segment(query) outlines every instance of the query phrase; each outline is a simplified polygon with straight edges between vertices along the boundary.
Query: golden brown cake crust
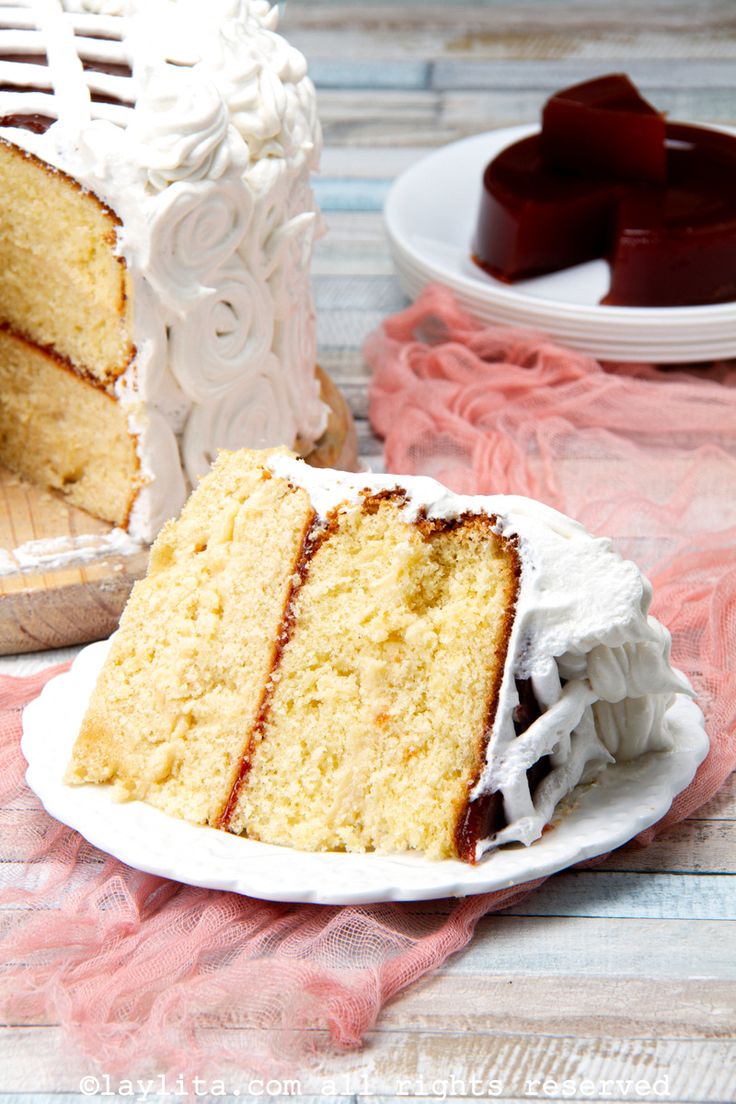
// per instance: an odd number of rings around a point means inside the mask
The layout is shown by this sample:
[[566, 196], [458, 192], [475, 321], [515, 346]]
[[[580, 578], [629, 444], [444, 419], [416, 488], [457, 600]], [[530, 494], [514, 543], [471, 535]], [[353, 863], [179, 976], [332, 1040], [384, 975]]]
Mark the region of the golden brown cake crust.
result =
[[[42, 169], [50, 174], [61, 176], [76, 190], [89, 196], [111, 220], [117, 228], [123, 224], [117, 214], [94, 193], [85, 188], [74, 178], [61, 169], [51, 165], [31, 152], [23, 149], [4, 137], [0, 137], [0, 144], [8, 148], [13, 154], [32, 162]], [[120, 261], [125, 268], [125, 262], [121, 256]]]
[[275, 684], [274, 675], [278, 669], [283, 652], [291, 636], [296, 615], [295, 602], [299, 590], [307, 578], [310, 560], [320, 543], [327, 537], [329, 530], [317, 518], [313, 511], [311, 520], [305, 529], [284, 605], [280, 627], [274, 645], [268, 678], [264, 685], [254, 725], [248, 737], [248, 743], [234, 778], [231, 790], [221, 814], [215, 822], [215, 827], [228, 830], [249, 771], [252, 757], [258, 739], [262, 737]]
[[[500, 792], [483, 794], [471, 801], [469, 796], [458, 819], [455, 834], [455, 842], [459, 858], [470, 863], [476, 862], [476, 846], [478, 842], [491, 836], [503, 824], [503, 807]], [[502, 643], [496, 655], [495, 678], [489, 693], [487, 703], [485, 731], [475, 779], [468, 791], [476, 785], [483, 767], [496, 716], [500, 691], [514, 619], [521, 577], [521, 564], [518, 553], [518, 539], [506, 538], [507, 549], [512, 560], [514, 577], [514, 591], [512, 603], [508, 605], [504, 615], [502, 634]]]
[[[60, 353], [51, 344], [40, 344], [7, 322], [0, 322], [0, 330], [26, 346], [31, 350], [41, 354], [53, 361], [60, 368], [100, 391], [113, 401], [117, 401], [114, 394], [114, 380], [105, 385], [102, 381], [84, 368], [75, 364], [71, 360]], [[136, 348], [132, 345], [131, 361], [136, 354]]]

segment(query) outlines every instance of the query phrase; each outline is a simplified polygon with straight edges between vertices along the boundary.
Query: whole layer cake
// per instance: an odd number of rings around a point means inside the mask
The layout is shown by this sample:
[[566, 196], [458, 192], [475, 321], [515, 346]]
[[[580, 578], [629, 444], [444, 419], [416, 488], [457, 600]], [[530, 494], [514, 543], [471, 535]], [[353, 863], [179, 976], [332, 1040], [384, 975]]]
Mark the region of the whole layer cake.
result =
[[290, 445], [306, 453], [325, 430], [326, 413], [315, 374], [315, 330], [309, 271], [313, 239], [320, 224], [308, 177], [319, 156], [320, 131], [304, 58], [276, 33], [277, 10], [264, 0], [68, 0], [20, 1], [0, 6], [0, 463], [41, 484], [63, 491], [71, 501], [147, 540], [182, 507], [191, 486], [208, 468], [219, 447]]
[[669, 665], [669, 633], [647, 614], [652, 591], [638, 569], [570, 519], [532, 500], [511, 496], [471, 497], [452, 494], [432, 479], [315, 471], [286, 451], [222, 453], [175, 522], [167, 523], [152, 550], [148, 576], [136, 585], [91, 699], [66, 776], [69, 783], [111, 783], [120, 799], [143, 799], [173, 816], [303, 850], [419, 851], [430, 857], [476, 861], [490, 848], [513, 840], [528, 844], [540, 836], [561, 799], [607, 764], [669, 747], [668, 708], [683, 684]]

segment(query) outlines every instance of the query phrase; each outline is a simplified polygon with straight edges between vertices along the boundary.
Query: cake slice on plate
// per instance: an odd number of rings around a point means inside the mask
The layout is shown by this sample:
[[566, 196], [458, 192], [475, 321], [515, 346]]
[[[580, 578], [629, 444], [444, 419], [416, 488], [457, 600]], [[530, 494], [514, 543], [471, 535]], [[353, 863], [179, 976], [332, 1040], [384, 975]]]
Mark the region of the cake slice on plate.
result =
[[538, 839], [562, 797], [609, 762], [668, 747], [666, 711], [682, 682], [669, 666], [669, 634], [646, 614], [652, 592], [636, 567], [562, 514], [526, 498], [456, 496], [431, 479], [315, 471], [286, 450], [222, 453], [176, 520], [167, 524], [153, 547], [148, 576], [136, 585], [92, 697], [66, 776], [69, 783], [112, 783], [119, 798], [140, 798], [173, 815], [265, 841], [306, 850], [419, 851], [430, 857], [476, 861], [495, 844]]

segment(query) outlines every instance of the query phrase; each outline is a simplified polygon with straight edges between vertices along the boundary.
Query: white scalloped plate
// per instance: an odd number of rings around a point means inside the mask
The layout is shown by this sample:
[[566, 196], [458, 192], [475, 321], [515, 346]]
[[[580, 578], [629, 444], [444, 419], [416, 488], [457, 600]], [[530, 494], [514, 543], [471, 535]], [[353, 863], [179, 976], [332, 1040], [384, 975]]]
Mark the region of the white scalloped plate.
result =
[[618, 847], [664, 816], [675, 795], [688, 785], [708, 749], [702, 714], [690, 699], [679, 695], [669, 714], [675, 742], [672, 752], [652, 754], [632, 764], [607, 768], [596, 783], [580, 788], [556, 827], [530, 847], [506, 847], [490, 854], [475, 867], [456, 861], [432, 862], [414, 855], [310, 853], [260, 843], [181, 821], [141, 802], [115, 803], [109, 786], [68, 787], [61, 780], [90, 695], [110, 644], [106, 641], [89, 645], [80, 653], [70, 671], [53, 678], [24, 712], [22, 749], [28, 763], [27, 782], [51, 815], [76, 830], [94, 845], [135, 868], [192, 885], [227, 890], [275, 901], [341, 904], [427, 899], [475, 894], [500, 889], [544, 876]]

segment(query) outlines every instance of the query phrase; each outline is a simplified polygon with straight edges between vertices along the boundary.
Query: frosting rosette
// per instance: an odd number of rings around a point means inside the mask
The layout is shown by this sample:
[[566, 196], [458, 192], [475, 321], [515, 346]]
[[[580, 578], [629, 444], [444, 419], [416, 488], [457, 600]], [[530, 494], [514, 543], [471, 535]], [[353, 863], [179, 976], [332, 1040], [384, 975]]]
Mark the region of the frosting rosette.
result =
[[290, 128], [293, 147], [304, 155], [308, 170], [318, 170], [322, 143], [322, 132], [316, 109], [316, 94], [311, 80], [306, 77], [295, 84], [286, 86], [287, 107], [286, 116]]
[[289, 398], [278, 359], [270, 353], [257, 370], [246, 372], [238, 386], [224, 394], [194, 408], [186, 426], [183, 439], [183, 452], [187, 474], [193, 485], [208, 470], [219, 449], [258, 448], [272, 447], [282, 444], [293, 445], [297, 435], [297, 424], [289, 403]]
[[116, 393], [124, 404], [141, 400], [152, 406], [166, 418], [174, 433], [181, 432], [192, 403], [174, 378], [169, 363], [167, 330], [156, 304], [154, 293], [145, 279], [141, 279], [136, 289], [134, 305], [136, 323], [140, 336], [137, 343], [134, 370], [131, 380], [125, 376], [116, 382]]
[[181, 312], [183, 304], [199, 298], [208, 292], [207, 278], [224, 264], [234, 253], [247, 231], [251, 217], [253, 203], [251, 193], [242, 180], [227, 179], [219, 182], [175, 183], [151, 203], [150, 255], [148, 277], [163, 301]]
[[307, 69], [304, 56], [275, 31], [278, 13], [275, 8], [267, 12], [262, 4], [236, 2], [225, 5], [229, 18], [222, 20], [220, 32], [208, 47], [203, 59], [228, 107], [232, 122], [248, 146], [252, 158], [289, 155], [295, 150], [293, 135], [294, 127], [304, 129], [304, 114], [301, 97], [288, 93], [305, 79]]
[[184, 392], [196, 402], [205, 402], [230, 392], [245, 372], [260, 368], [272, 346], [274, 327], [273, 301], [266, 285], [256, 279], [242, 266], [218, 272], [214, 288], [186, 313], [186, 317], [172, 326], [170, 333], [171, 364], [175, 375]]
[[311, 309], [311, 286], [309, 281], [294, 276], [299, 268], [308, 271], [317, 220], [316, 212], [303, 211], [280, 225], [266, 241], [264, 256], [265, 267], [269, 275], [269, 285], [277, 310], [277, 317], [287, 317], [293, 313], [293, 303], [308, 299]]
[[247, 238], [243, 245], [243, 251], [252, 270], [267, 279], [271, 276], [273, 254], [269, 247], [270, 238], [285, 220], [290, 192], [288, 167], [284, 161], [276, 158], [265, 158], [251, 166], [244, 180], [253, 198], [253, 211]]
[[188, 68], [165, 64], [144, 74], [136, 112], [128, 131], [128, 140], [136, 146], [139, 163], [146, 167], [148, 183], [157, 192], [178, 181], [218, 180], [232, 164], [244, 172], [248, 158], [247, 147], [231, 124], [228, 108], [213, 79], [201, 64]]
[[319, 383], [313, 372], [316, 361], [316, 343], [314, 317], [308, 287], [304, 294], [309, 297], [285, 318], [276, 323], [274, 349], [280, 363], [288, 362], [300, 366], [294, 373], [291, 398], [294, 415], [298, 420], [300, 434], [310, 441], [317, 441], [327, 426], [328, 408], [321, 399]]

